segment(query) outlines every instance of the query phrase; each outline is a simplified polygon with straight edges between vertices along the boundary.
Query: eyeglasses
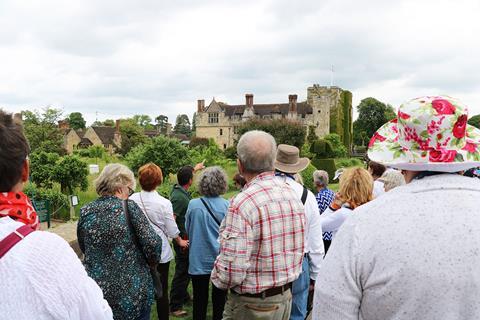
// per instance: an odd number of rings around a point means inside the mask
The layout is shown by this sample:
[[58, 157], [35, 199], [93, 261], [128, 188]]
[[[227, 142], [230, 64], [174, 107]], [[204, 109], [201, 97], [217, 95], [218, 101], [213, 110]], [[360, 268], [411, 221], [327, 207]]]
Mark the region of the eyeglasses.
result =
[[128, 185], [128, 195], [129, 197], [134, 194], [135, 191], [130, 187]]

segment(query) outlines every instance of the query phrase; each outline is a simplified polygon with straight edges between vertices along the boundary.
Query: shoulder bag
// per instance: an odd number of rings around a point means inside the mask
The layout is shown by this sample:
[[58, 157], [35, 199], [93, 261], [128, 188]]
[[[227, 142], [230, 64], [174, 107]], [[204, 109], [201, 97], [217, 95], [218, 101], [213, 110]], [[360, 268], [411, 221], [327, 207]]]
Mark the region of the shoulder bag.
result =
[[[163, 294], [163, 288], [161, 280], [160, 275], [157, 270], [158, 262], [150, 260], [144, 255], [145, 259], [147, 262], [153, 282], [155, 293], [156, 298], [158, 299], [162, 298]], [[127, 200], [123, 200], [123, 210], [126, 217], [126, 220], [136, 246], [143, 254], [143, 251], [138, 241], [138, 238], [135, 232], [131, 223], [128, 207]]]

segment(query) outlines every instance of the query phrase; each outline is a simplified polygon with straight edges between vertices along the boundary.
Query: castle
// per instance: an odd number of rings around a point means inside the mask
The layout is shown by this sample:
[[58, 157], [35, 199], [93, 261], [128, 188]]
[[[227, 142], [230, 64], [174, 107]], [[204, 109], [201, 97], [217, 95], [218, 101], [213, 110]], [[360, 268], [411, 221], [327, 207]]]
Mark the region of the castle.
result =
[[220, 147], [224, 149], [234, 146], [234, 141], [238, 138], [237, 129], [243, 123], [253, 118], [266, 119], [288, 119], [300, 122], [309, 130], [313, 129], [318, 137], [322, 137], [330, 133], [337, 133], [349, 151], [352, 146], [352, 96], [350, 92], [334, 86], [330, 87], [315, 85], [307, 89], [307, 101], [297, 102], [298, 95], [294, 94], [288, 95], [288, 103], [253, 104], [253, 94], [245, 94], [245, 104], [239, 105], [230, 105], [222, 102], [218, 102], [213, 99], [209, 105], [205, 108], [205, 100], [197, 100], [196, 127], [196, 136], [203, 138], [213, 138]]

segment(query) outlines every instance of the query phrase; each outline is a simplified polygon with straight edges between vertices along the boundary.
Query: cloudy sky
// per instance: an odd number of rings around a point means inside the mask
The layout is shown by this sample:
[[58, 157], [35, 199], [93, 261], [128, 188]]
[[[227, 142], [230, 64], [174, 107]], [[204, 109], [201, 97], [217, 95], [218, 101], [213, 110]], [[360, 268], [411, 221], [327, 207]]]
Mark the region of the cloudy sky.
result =
[[163, 0], [77, 0], [0, 0], [0, 106], [11, 111], [39, 108], [48, 105], [63, 108], [65, 116], [74, 111], [82, 112], [89, 123], [99, 119], [126, 117], [134, 114], [167, 115], [172, 123], [178, 113], [194, 114], [197, 98], [209, 101], [213, 98], [233, 104], [244, 103], [244, 93], [253, 93], [255, 103], [288, 102], [288, 94], [297, 93], [300, 100], [306, 99], [306, 88], [314, 83], [329, 85], [331, 80], [331, 66], [334, 66], [333, 83], [352, 92], [355, 106], [364, 98], [371, 96], [396, 106], [406, 99], [428, 94], [448, 94], [463, 100], [470, 108], [472, 114], [480, 113], [480, 18], [480, 1], [379, 1], [329, 0], [318, 1], [292, 0], [167, 1]]

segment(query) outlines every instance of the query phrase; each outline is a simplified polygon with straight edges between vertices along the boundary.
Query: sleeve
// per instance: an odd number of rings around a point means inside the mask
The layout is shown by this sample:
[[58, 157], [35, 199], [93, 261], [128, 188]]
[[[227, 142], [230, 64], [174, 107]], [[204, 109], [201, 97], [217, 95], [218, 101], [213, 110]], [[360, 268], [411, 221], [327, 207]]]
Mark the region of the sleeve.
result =
[[310, 261], [310, 278], [315, 280], [319, 271], [320, 265], [323, 262], [324, 254], [325, 256], [324, 247], [322, 236], [322, 228], [319, 211], [315, 198], [312, 192], [308, 194], [310, 195], [307, 199], [306, 208], [309, 212], [308, 231], [308, 240], [307, 249], [309, 253]]
[[151, 259], [156, 261], [160, 261], [161, 257], [161, 253], [162, 241], [160, 237], [153, 229], [150, 224], [146, 217], [141, 210], [137, 204], [133, 200], [128, 200], [128, 208], [132, 226], [136, 235], [143, 252], [147, 259]]
[[192, 207], [191, 205], [192, 201], [190, 201], [185, 217], [185, 226], [186, 232], [188, 236], [188, 238], [191, 238], [191, 232], [190, 228], [191, 224], [191, 215]]
[[218, 255], [213, 268], [211, 278], [212, 283], [217, 287], [224, 290], [230, 288], [240, 285], [246, 277], [246, 273], [250, 265], [250, 258], [252, 249], [253, 237], [253, 233], [251, 229], [250, 224], [241, 214], [237, 208], [230, 207], [228, 212], [220, 229], [220, 254]]
[[351, 211], [348, 209], [342, 208], [338, 210], [335, 211], [328, 207], [320, 217], [321, 225], [323, 232], [329, 232], [338, 230], [348, 216], [346, 210]]
[[39, 304], [36, 308], [46, 310], [49, 319], [113, 319], [112, 310], [103, 296], [102, 290], [93, 279], [89, 277], [77, 256], [65, 240], [54, 234], [46, 232], [36, 235], [35, 244], [36, 250], [32, 250], [32, 254], [28, 258], [29, 270], [35, 269], [35, 273], [25, 272], [29, 285], [35, 293]]
[[349, 219], [340, 230], [337, 234], [327, 255], [321, 266], [315, 285], [313, 312], [313, 320], [332, 319], [359, 320], [359, 312], [362, 296], [362, 292], [359, 257], [360, 257], [358, 246], [358, 237], [356, 233], [356, 219]]
[[167, 236], [171, 238], [176, 238], [179, 234], [180, 232], [174, 218], [172, 205], [170, 201], [169, 200], [166, 206], [165, 205], [166, 211], [164, 214], [164, 224], [165, 222]]

